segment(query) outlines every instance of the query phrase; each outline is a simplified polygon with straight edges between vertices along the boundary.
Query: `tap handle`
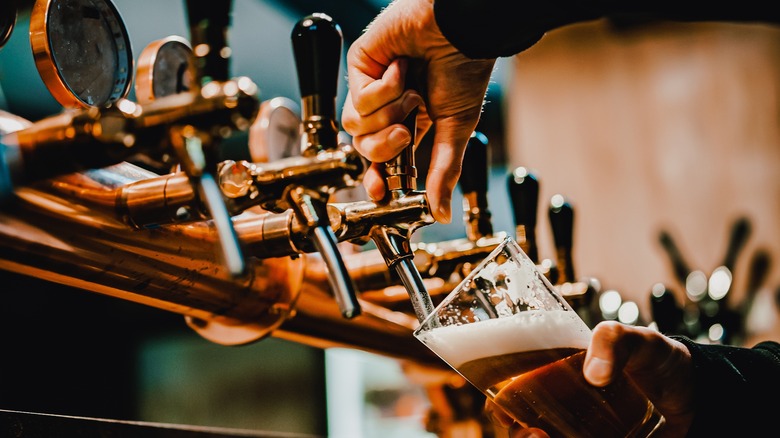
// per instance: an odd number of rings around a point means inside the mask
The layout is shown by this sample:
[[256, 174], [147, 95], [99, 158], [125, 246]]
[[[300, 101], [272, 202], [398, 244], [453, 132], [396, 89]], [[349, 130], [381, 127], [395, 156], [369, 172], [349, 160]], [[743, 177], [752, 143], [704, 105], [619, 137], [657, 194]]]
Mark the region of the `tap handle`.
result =
[[750, 234], [751, 228], [750, 221], [746, 218], [740, 218], [732, 226], [729, 242], [722, 266], [724, 266], [729, 269], [729, 271], [733, 273], [737, 258], [741, 250], [747, 241]]
[[490, 151], [487, 137], [483, 133], [474, 131], [468, 141], [463, 160], [463, 166], [459, 182], [463, 197], [464, 220], [466, 224], [466, 232], [469, 239], [475, 241], [483, 237], [493, 235], [493, 230], [491, 219], [491, 214], [488, 208], [488, 199], [487, 194], [488, 188]]
[[191, 126], [175, 126], [170, 129], [169, 136], [170, 143], [180, 160], [180, 164], [207, 210], [216, 229], [223, 261], [231, 274], [235, 277], [242, 276], [246, 271], [246, 263], [242, 253], [239, 240], [221, 190], [215, 178], [210, 163], [215, 160], [208, 157], [214, 153], [214, 148], [204, 142], [204, 136]]
[[352, 318], [360, 314], [361, 310], [356, 295], [356, 288], [345, 265], [337, 246], [337, 240], [328, 220], [327, 199], [323, 194], [299, 186], [289, 190], [290, 205], [301, 225], [307, 230], [306, 234], [312, 241], [317, 251], [321, 254], [328, 269], [329, 282], [342, 314], [346, 318]]
[[356, 296], [355, 287], [347, 268], [341, 256], [337, 246], [337, 240], [334, 233], [330, 227], [322, 225], [314, 228], [311, 232], [310, 237], [316, 249], [321, 255], [327, 267], [329, 273], [328, 279], [335, 298], [343, 317], [349, 319], [353, 318], [361, 313], [361, 308]]
[[205, 203], [217, 233], [221, 257], [230, 274], [234, 277], [239, 277], [245, 274], [247, 268], [238, 236], [233, 226], [232, 220], [219, 188], [212, 174], [207, 172], [196, 178], [196, 186], [200, 199]]
[[336, 148], [338, 144], [338, 128], [336, 122], [336, 101], [339, 70], [343, 38], [340, 26], [324, 13], [315, 13], [301, 19], [294, 27], [291, 36], [302, 102], [302, 117], [304, 124], [304, 130], [309, 136], [307, 150], [311, 149], [317, 151]]
[[671, 263], [674, 274], [678, 282], [684, 287], [686, 284], [687, 278], [691, 271], [688, 265], [684, 259], [682, 253], [669, 232], [665, 230], [662, 230], [659, 235], [659, 241], [667, 254]]
[[556, 249], [558, 265], [560, 273], [559, 283], [571, 282], [575, 281], [572, 252], [573, 239], [574, 212], [570, 203], [565, 200], [562, 195], [554, 195], [551, 200], [551, 204], [549, 210], [549, 217]]
[[508, 189], [516, 226], [516, 235], [519, 244], [534, 263], [539, 264], [538, 250], [536, 235], [536, 229], [539, 199], [539, 182], [535, 174], [531, 173], [526, 167], [516, 167], [508, 176]]
[[[417, 189], [417, 172], [414, 153], [417, 143], [417, 116], [419, 111], [416, 107], [407, 116], [402, 123], [409, 130], [411, 137], [410, 144], [393, 159], [385, 163], [385, 168], [387, 185], [391, 195], [397, 198]], [[422, 92], [419, 79], [421, 72], [420, 66], [410, 60], [405, 79], [405, 87], [408, 89], [415, 89]]]
[[227, 33], [231, 18], [232, 0], [217, 1], [209, 0], [187, 0], [186, 3], [191, 36], [190, 40], [193, 50], [195, 61], [196, 78], [195, 85], [200, 86], [211, 81], [227, 81], [229, 77], [229, 65], [230, 51], [227, 41]]
[[683, 326], [683, 311], [672, 291], [663, 284], [657, 283], [651, 289], [650, 303], [651, 307], [652, 317], [656, 324], [659, 331], [665, 334], [673, 335], [674, 334], [682, 334], [681, 329]]

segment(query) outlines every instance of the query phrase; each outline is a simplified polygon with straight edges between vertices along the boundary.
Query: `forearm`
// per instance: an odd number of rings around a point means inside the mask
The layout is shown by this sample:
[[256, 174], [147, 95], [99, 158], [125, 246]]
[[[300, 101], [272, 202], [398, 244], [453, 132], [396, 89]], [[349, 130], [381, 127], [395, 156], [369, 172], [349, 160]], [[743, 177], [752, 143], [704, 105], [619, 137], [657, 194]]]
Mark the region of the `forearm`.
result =
[[565, 25], [593, 20], [609, 16], [633, 16], [645, 18], [679, 21], [723, 21], [780, 23], [780, 14], [771, 2], [763, 0], [740, 0], [739, 4], [699, 0], [689, 1], [683, 4], [667, 0], [654, 1], [650, 0], [635, 1], [615, 0], [569, 0], [535, 1], [511, 0], [435, 0], [434, 8], [437, 24], [446, 38], [465, 55], [472, 58], [494, 58], [514, 55], [535, 44], [546, 32]]
[[762, 343], [752, 348], [743, 348], [731, 346], [698, 344], [684, 337], [674, 337], [686, 345], [691, 353], [694, 366], [693, 374], [695, 417], [688, 438], [701, 437], [726, 436], [728, 432], [738, 432], [740, 436], [763, 436], [777, 427], [777, 395], [780, 390], [780, 344], [773, 342]]

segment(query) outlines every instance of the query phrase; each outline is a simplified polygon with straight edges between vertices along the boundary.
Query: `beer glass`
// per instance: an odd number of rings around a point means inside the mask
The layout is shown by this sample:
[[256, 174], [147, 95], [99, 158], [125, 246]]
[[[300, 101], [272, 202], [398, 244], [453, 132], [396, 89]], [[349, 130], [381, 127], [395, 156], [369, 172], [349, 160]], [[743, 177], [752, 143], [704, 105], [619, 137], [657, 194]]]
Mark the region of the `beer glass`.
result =
[[592, 331], [536, 267], [513, 239], [507, 238], [456, 287], [414, 331], [413, 335], [522, 425], [542, 429], [552, 437], [604, 438], [617, 437], [649, 437], [664, 424], [664, 418], [626, 375], [604, 387], [591, 386], [584, 378], [582, 368]]

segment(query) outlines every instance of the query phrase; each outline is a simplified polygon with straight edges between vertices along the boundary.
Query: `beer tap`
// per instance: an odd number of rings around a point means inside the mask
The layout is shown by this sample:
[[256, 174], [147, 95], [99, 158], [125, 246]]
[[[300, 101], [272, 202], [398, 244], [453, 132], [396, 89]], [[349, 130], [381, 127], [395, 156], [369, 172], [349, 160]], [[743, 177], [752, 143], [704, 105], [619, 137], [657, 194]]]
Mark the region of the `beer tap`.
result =
[[[222, 257], [232, 275], [241, 276], [245, 270], [245, 264], [230, 220], [215, 181], [217, 147], [220, 139], [248, 128], [258, 106], [256, 85], [246, 77], [227, 81], [227, 50], [224, 35], [229, 17], [230, 2], [213, 3], [192, 1], [189, 5], [197, 56], [207, 56], [212, 47], [219, 47], [219, 61], [199, 62], [197, 90], [158, 99], [146, 105], [140, 105], [123, 98], [106, 106], [75, 109], [41, 120], [24, 129], [3, 136], [0, 175], [7, 183], [2, 186], [5, 199], [17, 187], [70, 173], [115, 165], [135, 155], [173, 149], [191, 184], [200, 197], [198, 204], [203, 203], [218, 232]], [[207, 83], [199, 82], [205, 76], [213, 80]], [[202, 40], [204, 34], [217, 42]], [[202, 31], [205, 22], [206, 31]]]
[[[315, 13], [300, 20], [293, 29], [292, 38], [302, 102], [303, 131], [306, 139], [306, 145], [302, 153], [302, 157], [316, 157], [322, 154], [331, 154], [338, 151], [338, 129], [336, 121], [336, 97], [341, 49], [343, 39], [340, 27], [327, 14]], [[340, 187], [336, 185], [320, 186], [290, 185], [284, 193], [284, 201], [293, 211], [297, 220], [304, 226], [307, 234], [328, 267], [330, 284], [343, 316], [350, 319], [361, 313], [354, 285], [337, 247], [337, 240], [329, 222], [327, 203], [331, 195]]]
[[468, 141], [463, 160], [463, 167], [459, 181], [460, 186], [463, 196], [463, 216], [466, 227], [466, 234], [468, 239], [476, 243], [479, 239], [493, 235], [493, 227], [491, 221], [491, 213], [488, 207], [487, 191], [488, 187], [488, 177], [490, 157], [488, 139], [483, 133], [474, 131]]
[[[217, 232], [220, 253], [230, 273], [237, 278], [246, 272], [246, 264], [238, 237], [233, 226], [230, 213], [227, 208], [215, 176], [219, 160], [219, 142], [226, 133], [209, 125], [206, 129], [197, 124], [174, 124], [169, 131], [170, 143], [184, 171], [208, 213]], [[227, 30], [229, 26], [232, 6], [232, 1], [214, 2], [206, 0], [187, 0], [187, 11], [194, 57], [194, 87], [201, 95], [208, 95], [229, 84], [229, 67], [230, 49], [227, 42]]]
[[516, 228], [516, 239], [523, 250], [535, 264], [539, 263], [538, 251], [535, 228], [536, 229], [539, 198], [539, 184], [537, 176], [521, 165], [508, 175], [507, 183], [510, 200], [512, 204]]
[[574, 213], [572, 205], [560, 194], [556, 194], [551, 199], [548, 213], [555, 247], [557, 264], [557, 276], [554, 283], [564, 297], [572, 306], [587, 324], [592, 327], [601, 319], [595, 309], [597, 290], [593, 287], [592, 279], [577, 280], [573, 263], [573, 245]]
[[685, 325], [683, 323], [683, 309], [678, 303], [676, 298], [672, 290], [662, 283], [657, 283], [651, 287], [650, 304], [653, 319], [659, 331], [666, 334], [687, 334]]
[[571, 283], [575, 281], [572, 252], [573, 238], [574, 213], [571, 204], [565, 200], [562, 195], [556, 194], [551, 199], [550, 207], [548, 212], [556, 251], [559, 274], [558, 283]]
[[[408, 146], [392, 160], [385, 163], [386, 180], [389, 193], [384, 202], [388, 204], [398, 204], [410, 199], [421, 198], [425, 206], [420, 217], [411, 222], [401, 222], [377, 224], [371, 228], [369, 235], [382, 255], [388, 267], [395, 270], [410, 297], [415, 314], [420, 322], [433, 312], [434, 306], [420, 274], [413, 260], [415, 256], [410, 243], [411, 235], [418, 226], [432, 222], [424, 194], [416, 190], [417, 170], [415, 164], [414, 151], [417, 143], [416, 132], [416, 118], [419, 110], [415, 108], [403, 122], [411, 134], [412, 140]], [[415, 68], [410, 64], [406, 79], [406, 88], [418, 88]]]

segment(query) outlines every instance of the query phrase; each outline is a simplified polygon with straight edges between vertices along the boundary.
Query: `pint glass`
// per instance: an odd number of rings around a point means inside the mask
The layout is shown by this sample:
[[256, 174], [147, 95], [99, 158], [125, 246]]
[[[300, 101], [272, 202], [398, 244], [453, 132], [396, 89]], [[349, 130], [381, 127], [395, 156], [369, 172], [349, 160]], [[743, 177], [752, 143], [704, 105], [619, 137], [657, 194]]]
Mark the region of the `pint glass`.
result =
[[626, 375], [604, 387], [591, 386], [584, 378], [582, 368], [591, 333], [590, 329], [511, 238], [507, 238], [456, 287], [416, 329], [413, 335], [522, 425], [543, 429], [552, 437], [602, 438], [619, 437], [648, 437], [662, 426], [664, 419], [652, 404]]

